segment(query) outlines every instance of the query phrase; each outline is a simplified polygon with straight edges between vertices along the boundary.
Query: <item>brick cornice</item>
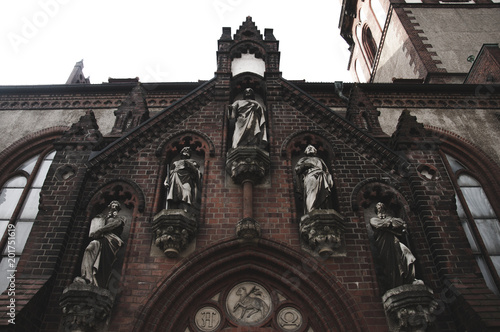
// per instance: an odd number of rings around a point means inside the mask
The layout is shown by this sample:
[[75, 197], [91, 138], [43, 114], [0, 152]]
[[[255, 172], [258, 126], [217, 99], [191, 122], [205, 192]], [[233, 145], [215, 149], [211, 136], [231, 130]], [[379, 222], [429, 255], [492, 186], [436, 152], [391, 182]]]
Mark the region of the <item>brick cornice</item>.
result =
[[[51, 109], [80, 109], [84, 108], [101, 109], [110, 109], [118, 108], [130, 92], [137, 84], [122, 83], [110, 84], [102, 83], [104, 84], [86, 85], [52, 85], [30, 86], [0, 86], [0, 110], [28, 110]], [[175, 82], [171, 83], [140, 83], [145, 91], [147, 105], [154, 108], [161, 107], [166, 107], [191, 91], [202, 85], [202, 82]]]

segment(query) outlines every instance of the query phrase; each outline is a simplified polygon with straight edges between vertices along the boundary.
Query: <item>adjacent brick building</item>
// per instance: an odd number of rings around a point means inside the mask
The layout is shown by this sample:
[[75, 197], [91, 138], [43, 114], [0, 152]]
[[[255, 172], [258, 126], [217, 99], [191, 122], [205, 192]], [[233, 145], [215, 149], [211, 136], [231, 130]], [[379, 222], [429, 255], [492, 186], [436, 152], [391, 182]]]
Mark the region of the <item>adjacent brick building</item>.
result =
[[[314, 83], [286, 80], [280, 72], [278, 42], [270, 28], [261, 33], [250, 17], [233, 33], [225, 27], [218, 43], [216, 72], [212, 80], [189, 83], [142, 83], [137, 79], [112, 80], [103, 84], [88, 84], [79, 62], [66, 85], [0, 87], [1, 140], [0, 165], [2, 248], [1, 330], [38, 331], [315, 331], [491, 331], [500, 330], [500, 227], [499, 132], [500, 90], [496, 80], [499, 56], [494, 45], [485, 46], [468, 76], [469, 84], [373, 83]], [[389, 214], [407, 222], [407, 232], [401, 239], [416, 259], [414, 276], [421, 281], [389, 288], [371, 222], [377, 202], [384, 202]], [[100, 287], [78, 282], [95, 220], [108, 212], [110, 201], [120, 202], [119, 216], [126, 220], [120, 237], [123, 241], [107, 285]], [[230, 107], [248, 87], [254, 90], [256, 102], [265, 107], [266, 144], [231, 147], [235, 123], [230, 118]], [[308, 145], [314, 146], [333, 182], [326, 206], [306, 212], [298, 165]], [[168, 190], [164, 183], [186, 147], [201, 176], [196, 197], [186, 208], [174, 208], [166, 203]]]

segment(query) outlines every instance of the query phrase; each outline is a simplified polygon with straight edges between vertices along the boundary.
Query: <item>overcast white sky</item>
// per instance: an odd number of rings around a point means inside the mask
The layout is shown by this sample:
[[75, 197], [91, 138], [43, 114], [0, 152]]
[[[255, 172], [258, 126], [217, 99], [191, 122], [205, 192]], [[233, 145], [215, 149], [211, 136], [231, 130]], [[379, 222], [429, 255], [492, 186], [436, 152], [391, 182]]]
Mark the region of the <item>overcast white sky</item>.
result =
[[91, 83], [107, 82], [109, 77], [118, 78], [138, 77], [143, 82], [186, 82], [211, 79], [216, 69], [217, 41], [222, 33], [222, 27], [231, 27], [233, 35], [247, 16], [251, 16], [262, 34], [265, 28], [274, 29], [274, 35], [280, 41], [281, 69], [284, 78], [294, 80], [304, 79], [314, 82], [353, 81], [347, 70], [348, 53], [347, 45], [339, 35], [338, 26], [341, 0], [135, 0], [0, 0], [0, 85], [64, 84], [77, 61], [84, 59], [84, 75], [90, 77]]

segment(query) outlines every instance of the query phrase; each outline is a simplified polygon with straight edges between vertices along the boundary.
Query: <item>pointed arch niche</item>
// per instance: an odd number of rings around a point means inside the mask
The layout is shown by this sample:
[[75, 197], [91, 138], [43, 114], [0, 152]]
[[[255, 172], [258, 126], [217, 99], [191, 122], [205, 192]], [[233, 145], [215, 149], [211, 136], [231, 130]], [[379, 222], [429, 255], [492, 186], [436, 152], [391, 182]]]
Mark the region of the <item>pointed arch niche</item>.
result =
[[[118, 284], [121, 277], [123, 264], [128, 251], [131, 246], [128, 244], [129, 234], [133, 232], [135, 218], [138, 214], [143, 212], [145, 207], [145, 198], [143, 192], [137, 184], [127, 179], [117, 179], [106, 183], [91, 193], [90, 198], [87, 204], [86, 215], [86, 229], [90, 229], [92, 219], [99, 214], [107, 214], [109, 202], [117, 200], [120, 204], [120, 208], [119, 215], [127, 219], [120, 237], [124, 242], [123, 246], [118, 252], [112, 270], [108, 284], [109, 290], [113, 293], [119, 289]], [[82, 252], [91, 240], [90, 239], [87, 240], [82, 248]], [[83, 253], [81, 253], [78, 266], [80, 266]]]
[[[225, 240], [198, 253], [181, 263], [176, 270], [162, 281], [143, 304], [135, 325], [133, 331], [243, 331], [248, 329], [254, 331], [298, 331], [302, 332], [339, 331], [364, 331], [369, 329], [357, 305], [339, 281], [320, 266], [315, 259], [285, 247], [281, 244], [261, 238], [258, 243], [243, 245], [240, 240]], [[250, 308], [259, 307], [261, 311], [247, 310], [242, 317], [242, 309], [237, 303]], [[246, 297], [253, 299], [255, 305], [244, 304], [244, 294], [253, 294]], [[259, 306], [263, 301], [267, 304]]]
[[262, 77], [263, 77], [266, 70], [266, 51], [264, 47], [255, 41], [248, 40], [236, 44], [230, 49], [231, 65], [231, 71], [233, 76], [243, 73], [248, 72], [254, 73]]
[[160, 160], [160, 169], [158, 172], [159, 176], [154, 205], [154, 211], [158, 212], [166, 207], [166, 197], [164, 187], [164, 181], [169, 172], [171, 163], [179, 159], [181, 150], [186, 147], [190, 147], [192, 155], [191, 158], [195, 159], [199, 164], [203, 179], [202, 188], [202, 196], [205, 185], [206, 178], [205, 174], [208, 169], [208, 156], [215, 156], [215, 150], [213, 142], [205, 135], [201, 133], [192, 131], [182, 131], [174, 134], [166, 138], [156, 151], [156, 155]]
[[[381, 179], [371, 178], [360, 183], [355, 189], [352, 196], [352, 207], [354, 211], [359, 211], [359, 215], [362, 216], [366, 224], [367, 231], [370, 242], [370, 248], [374, 259], [377, 278], [381, 295], [391, 288], [384, 272], [384, 263], [378, 258], [378, 250], [375, 244], [374, 231], [370, 223], [370, 219], [376, 216], [376, 212], [375, 207], [378, 202], [384, 203], [388, 215], [394, 217], [403, 219], [410, 227], [409, 208], [411, 203], [410, 199], [401, 194], [399, 188], [395, 188]], [[415, 255], [416, 253], [411, 241], [411, 229], [410, 233], [400, 239], [410, 250]], [[416, 268], [416, 274], [420, 280], [422, 275], [419, 265], [419, 261], [417, 257]]]
[[206, 194], [208, 162], [208, 156], [214, 156], [214, 146], [210, 139], [202, 133], [191, 131], [183, 131], [166, 138], [158, 148], [156, 154], [160, 161], [153, 210], [156, 214], [152, 217], [153, 240], [154, 246], [151, 247], [151, 255], [159, 255], [163, 254], [170, 258], [176, 258], [180, 255], [187, 255], [194, 251], [196, 243], [195, 239], [198, 232], [199, 223], [202, 218], [202, 203]]
[[[334, 150], [330, 143], [319, 132], [299, 132], [287, 138], [282, 145], [281, 150], [282, 156], [287, 157], [293, 178], [295, 205], [297, 213], [297, 221], [301, 218], [304, 213], [303, 204], [303, 198], [300, 190], [299, 179], [294, 170], [296, 165], [300, 158], [304, 156], [304, 152], [307, 146], [310, 145], [314, 146], [317, 150], [317, 156], [323, 160], [333, 178], [334, 183], [336, 181], [333, 167], [334, 161]], [[336, 191], [337, 185], [332, 188], [332, 193], [328, 203], [328, 207], [339, 211], [339, 205]]]

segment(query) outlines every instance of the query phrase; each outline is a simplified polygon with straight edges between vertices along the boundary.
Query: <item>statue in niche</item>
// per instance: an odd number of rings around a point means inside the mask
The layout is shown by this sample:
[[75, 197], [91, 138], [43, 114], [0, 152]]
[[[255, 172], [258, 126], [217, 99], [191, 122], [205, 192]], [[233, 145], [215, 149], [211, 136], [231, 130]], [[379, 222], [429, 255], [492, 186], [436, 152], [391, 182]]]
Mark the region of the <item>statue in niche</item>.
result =
[[232, 105], [229, 106], [229, 118], [231, 121], [235, 121], [232, 142], [232, 148], [236, 148], [242, 146], [255, 146], [263, 148], [267, 145], [267, 135], [265, 113], [266, 112], [265, 107], [255, 100], [255, 95], [253, 89], [247, 88], [244, 92], [244, 99], [235, 101]]
[[109, 210], [106, 215], [100, 214], [92, 219], [89, 235], [92, 240], [86, 248], [83, 257], [81, 268], [81, 277], [76, 277], [75, 282], [90, 284], [103, 288], [107, 288], [108, 281], [111, 275], [113, 263], [116, 261], [117, 254], [119, 250], [124, 243], [120, 237], [126, 222], [126, 217], [117, 215], [121, 209], [121, 204], [117, 201], [112, 201], [108, 206]]
[[415, 279], [415, 268], [414, 266], [415, 258], [408, 247], [399, 240], [406, 234], [406, 223], [402, 219], [390, 216], [386, 214], [386, 208], [384, 203], [380, 202], [376, 204], [375, 211], [377, 216], [370, 219], [370, 223], [374, 231], [374, 235], [375, 243], [379, 253], [379, 257], [384, 265], [384, 275], [388, 289], [391, 289], [406, 284], [423, 284], [422, 281]]
[[201, 189], [201, 181], [202, 175], [199, 164], [193, 159], [191, 159], [191, 150], [189, 147], [185, 147], [180, 151], [181, 159], [172, 163], [173, 168], [167, 176], [164, 183], [167, 193], [166, 197], [168, 209], [181, 209], [187, 212], [189, 207], [198, 200], [198, 195]]
[[317, 209], [328, 209], [331, 195], [331, 191], [334, 185], [332, 177], [325, 163], [321, 158], [317, 157], [317, 150], [313, 145], [308, 145], [305, 150], [306, 157], [301, 158], [297, 163], [294, 169], [300, 180], [299, 184], [302, 188], [305, 214]]

